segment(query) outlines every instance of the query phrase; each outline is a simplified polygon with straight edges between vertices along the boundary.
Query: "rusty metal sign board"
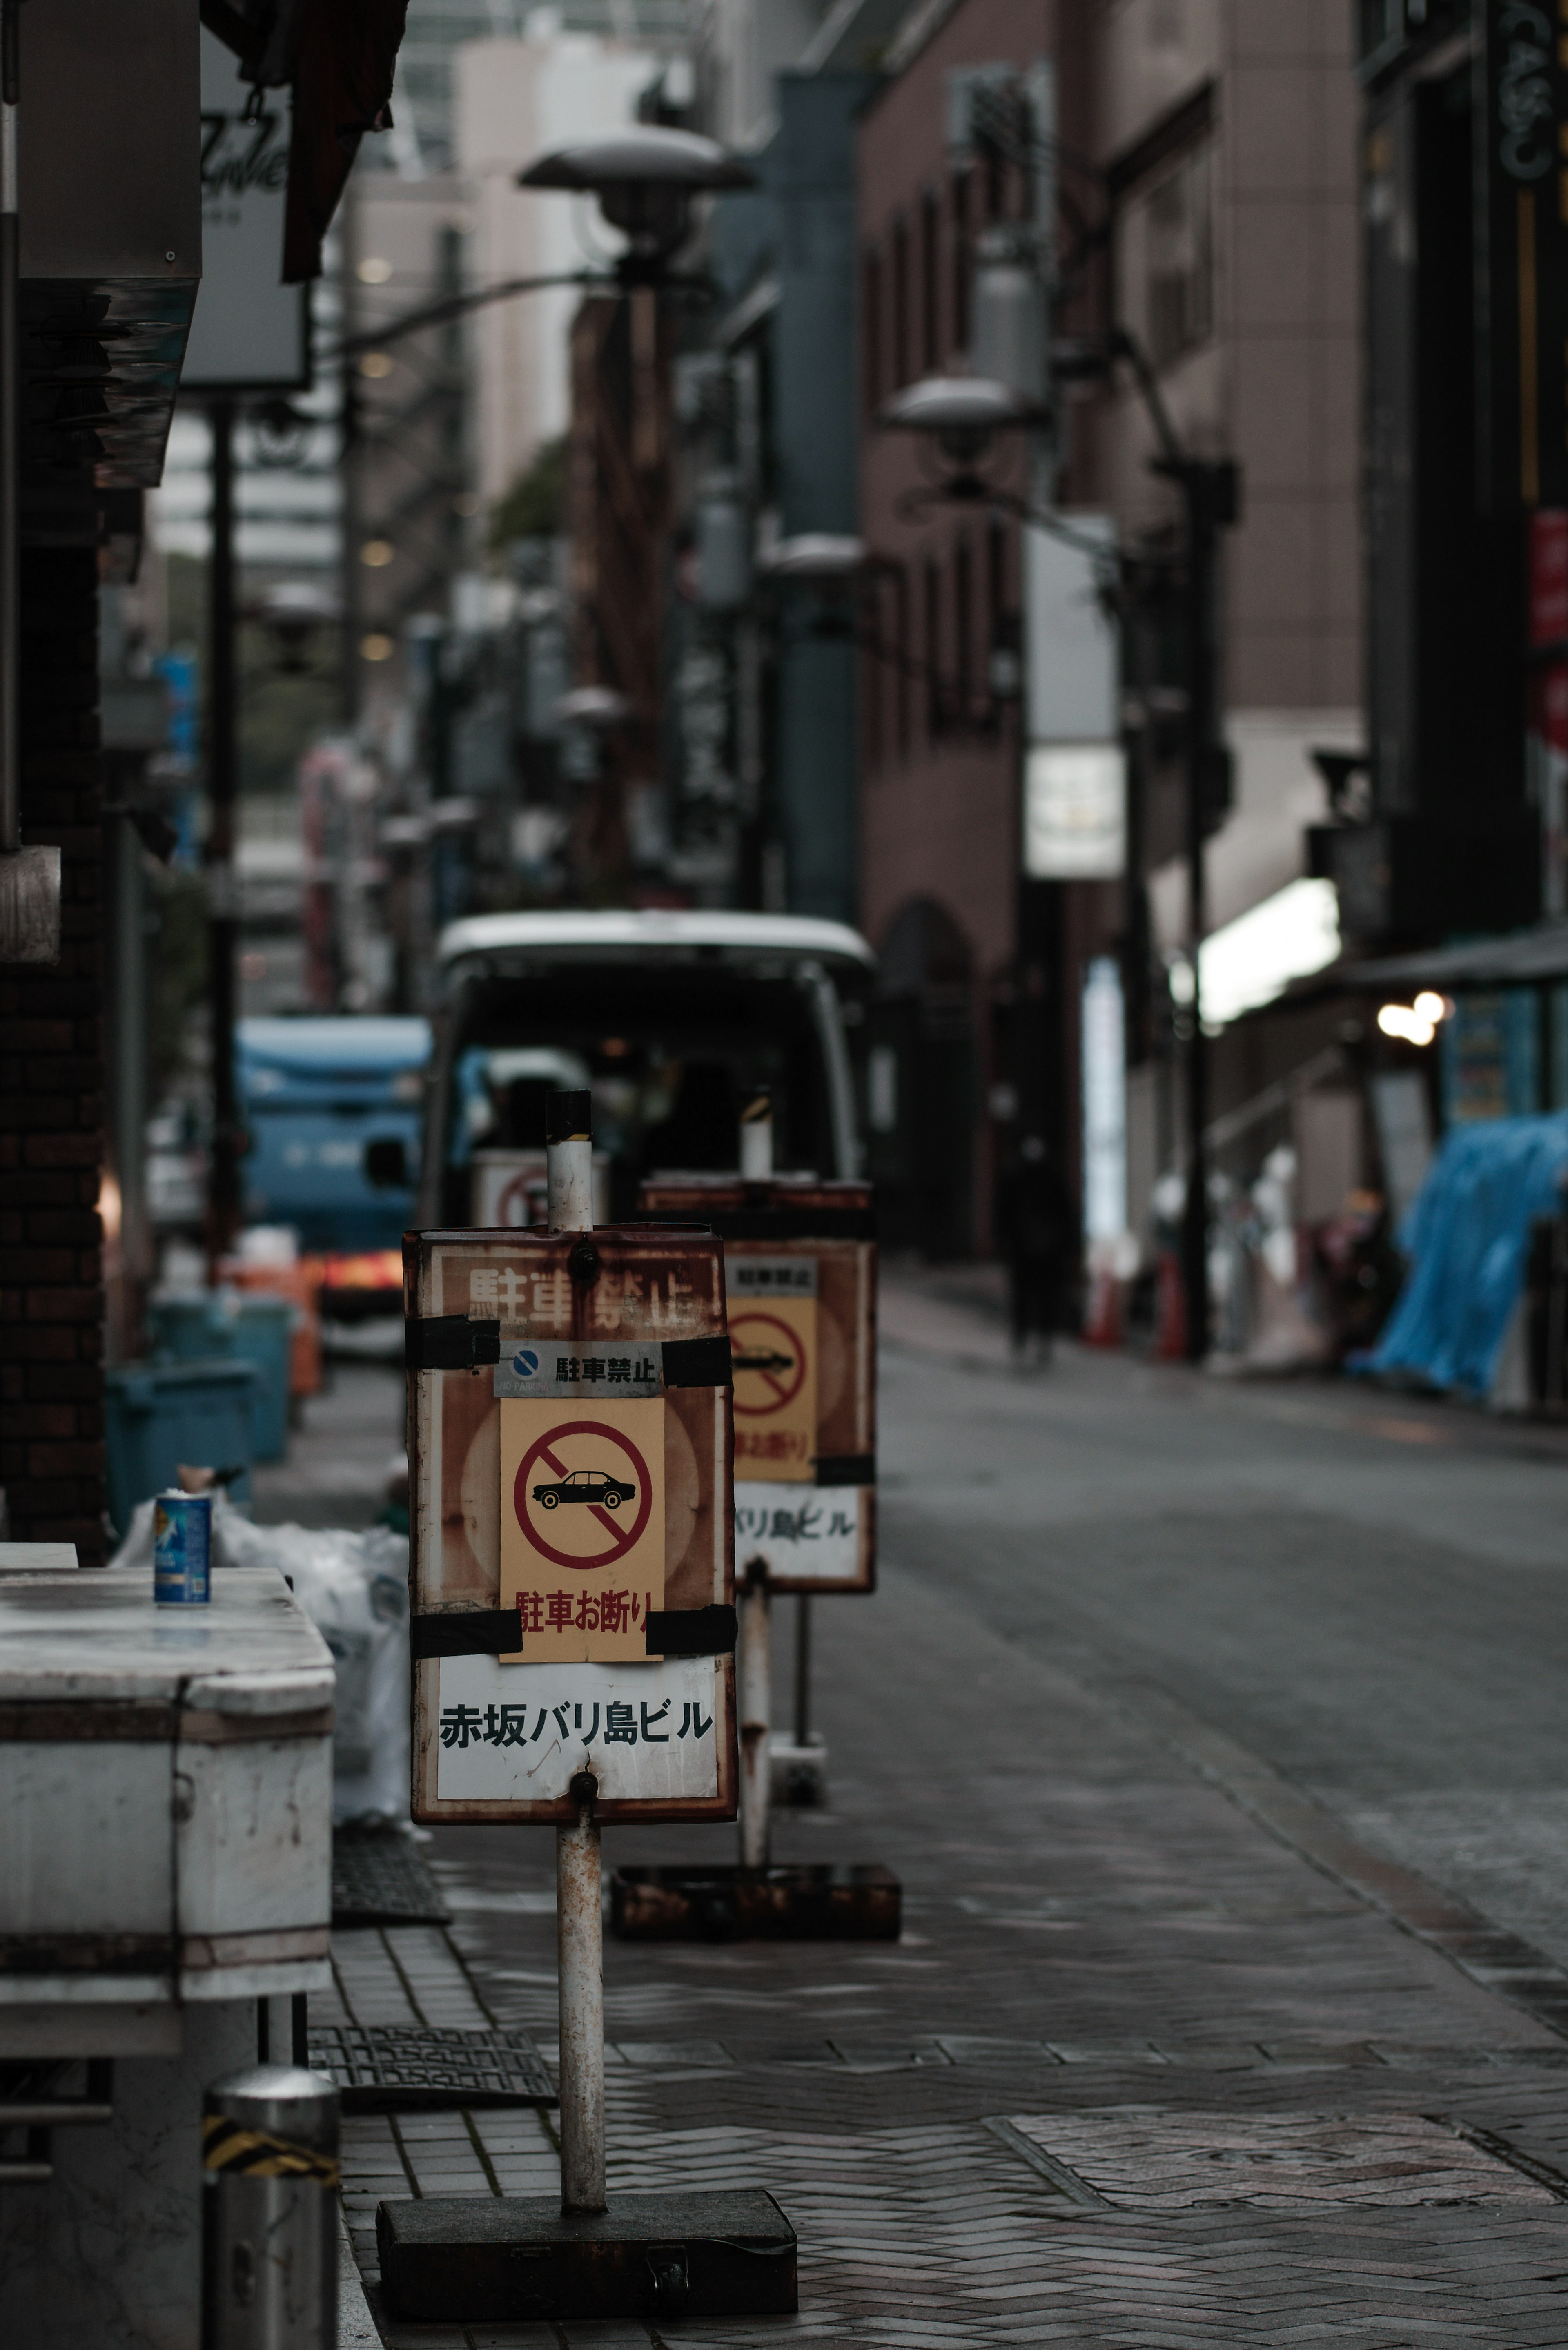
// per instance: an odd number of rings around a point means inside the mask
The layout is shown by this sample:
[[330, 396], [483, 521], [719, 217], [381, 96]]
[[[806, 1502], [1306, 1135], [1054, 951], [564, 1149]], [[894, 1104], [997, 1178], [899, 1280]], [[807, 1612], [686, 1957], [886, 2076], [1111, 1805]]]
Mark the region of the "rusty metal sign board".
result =
[[678, 1175], [645, 1182], [639, 1203], [648, 1216], [701, 1219], [722, 1239], [734, 1376], [736, 1560], [741, 1570], [761, 1558], [773, 1589], [784, 1592], [867, 1592], [875, 1584], [876, 1255], [871, 1185], [785, 1175], [752, 1182], [734, 1176]]
[[586, 1768], [597, 1777], [601, 1820], [730, 1819], [736, 1806], [731, 1378], [721, 1245], [709, 1232], [607, 1228], [587, 1233], [446, 1230], [404, 1238], [415, 1683], [413, 1813], [419, 1821], [573, 1821], [570, 1782]]

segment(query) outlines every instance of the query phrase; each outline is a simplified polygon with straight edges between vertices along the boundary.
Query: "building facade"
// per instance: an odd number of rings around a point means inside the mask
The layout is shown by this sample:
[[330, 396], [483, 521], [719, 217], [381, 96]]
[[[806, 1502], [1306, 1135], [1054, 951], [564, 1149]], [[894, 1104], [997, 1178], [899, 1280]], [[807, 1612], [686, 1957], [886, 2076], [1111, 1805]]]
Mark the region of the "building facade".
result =
[[[1328, 813], [1314, 751], [1355, 752], [1361, 743], [1356, 112], [1349, 31], [1335, 13], [1212, 0], [1122, 0], [1102, 6], [961, 0], [913, 11], [891, 44], [860, 132], [862, 528], [887, 571], [877, 601], [876, 650], [863, 664], [862, 916], [902, 1008], [888, 1015], [913, 1063], [910, 1083], [883, 1088], [885, 1178], [909, 1194], [909, 1236], [947, 1250], [987, 1242], [995, 1172], [1005, 1168], [1029, 1075], [1030, 1001], [1049, 996], [1066, 1178], [1079, 1178], [1080, 993], [1089, 962], [1113, 953], [1122, 965], [1129, 1049], [1127, 1226], [1140, 1231], [1155, 1178], [1183, 1149], [1168, 972], [1189, 951], [1183, 825], [1185, 673], [1175, 607], [1150, 588], [1180, 562], [1180, 505], [1173, 485], [1152, 472], [1158, 406], [1183, 452], [1239, 465], [1240, 518], [1222, 535], [1216, 617], [1223, 734], [1205, 861], [1210, 926], [1220, 929], [1307, 876], [1305, 830]], [[1119, 606], [1129, 846], [1128, 881], [1064, 881], [1047, 942], [1020, 935], [1021, 720], [1002, 691], [1021, 625], [1018, 525], [1004, 510], [921, 501], [922, 453], [877, 426], [879, 409], [900, 387], [974, 367], [976, 268], [998, 230], [1027, 240], [1032, 174], [1054, 177], [1054, 328], [1076, 359], [1054, 370], [1054, 497], [1065, 511], [1110, 516], [1124, 559]], [[938, 1129], [979, 1134], [969, 1164], [951, 1142], [943, 1211], [916, 1204]], [[1216, 1109], [1260, 1077], [1255, 1059], [1220, 1051]], [[1023, 94], [1043, 60], [1056, 136]]]

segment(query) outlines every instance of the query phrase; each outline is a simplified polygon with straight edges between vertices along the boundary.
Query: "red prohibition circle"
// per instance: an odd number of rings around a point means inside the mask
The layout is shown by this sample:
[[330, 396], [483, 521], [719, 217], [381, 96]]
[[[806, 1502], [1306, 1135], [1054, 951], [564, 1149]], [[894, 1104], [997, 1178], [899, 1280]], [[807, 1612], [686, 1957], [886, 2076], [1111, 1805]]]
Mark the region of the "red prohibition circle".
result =
[[[642, 1456], [627, 1437], [602, 1423], [584, 1420], [564, 1424], [546, 1432], [529, 1449], [519, 1466], [514, 1488], [514, 1513], [533, 1547], [552, 1563], [570, 1570], [593, 1572], [613, 1565], [636, 1546], [647, 1525], [652, 1504], [651, 1482]], [[601, 1555], [587, 1558], [564, 1553], [542, 1540], [526, 1513], [529, 1476], [535, 1460], [556, 1440], [585, 1433], [604, 1439], [622, 1450], [635, 1465], [639, 1482], [640, 1503], [634, 1521], [614, 1546]]]
[[[763, 1312], [750, 1310], [730, 1317], [730, 1333], [732, 1342], [738, 1330], [753, 1324], [764, 1324], [782, 1334], [787, 1342], [795, 1365], [793, 1383], [772, 1402], [760, 1405], [742, 1404], [737, 1394], [733, 1408], [736, 1413], [750, 1417], [769, 1416], [785, 1408], [801, 1390], [806, 1373], [806, 1350], [797, 1333], [777, 1317]], [[741, 1376], [766, 1377], [766, 1374], [742, 1372]]]

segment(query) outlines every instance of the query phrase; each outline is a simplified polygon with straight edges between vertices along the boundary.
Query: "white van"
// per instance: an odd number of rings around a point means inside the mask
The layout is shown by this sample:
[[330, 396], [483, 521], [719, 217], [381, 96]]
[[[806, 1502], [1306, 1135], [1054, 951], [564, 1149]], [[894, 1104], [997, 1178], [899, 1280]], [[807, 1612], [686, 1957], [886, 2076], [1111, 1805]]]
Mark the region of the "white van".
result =
[[776, 1166], [847, 1179], [862, 1172], [847, 1030], [860, 1023], [876, 969], [872, 950], [852, 929], [829, 921], [774, 914], [663, 910], [511, 912], [462, 920], [443, 931], [438, 950], [440, 989], [418, 1216], [423, 1228], [533, 1221], [542, 1186], [545, 1098], [553, 1086], [592, 1088], [599, 1222], [631, 1218], [643, 1178], [665, 1170], [723, 1171], [737, 1166], [739, 1114], [749, 1089], [764, 1083], [773, 1089]]

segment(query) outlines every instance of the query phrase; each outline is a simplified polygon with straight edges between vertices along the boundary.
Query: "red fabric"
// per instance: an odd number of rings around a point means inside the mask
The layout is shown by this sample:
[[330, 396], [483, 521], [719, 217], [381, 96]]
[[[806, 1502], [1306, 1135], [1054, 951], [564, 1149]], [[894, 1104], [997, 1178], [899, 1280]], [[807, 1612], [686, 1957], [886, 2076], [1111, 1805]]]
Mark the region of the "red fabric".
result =
[[293, 86], [293, 116], [283, 272], [284, 283], [297, 284], [320, 276], [322, 241], [339, 199], [363, 133], [389, 127], [394, 68], [404, 28], [408, 0], [308, 0], [301, 21]]

